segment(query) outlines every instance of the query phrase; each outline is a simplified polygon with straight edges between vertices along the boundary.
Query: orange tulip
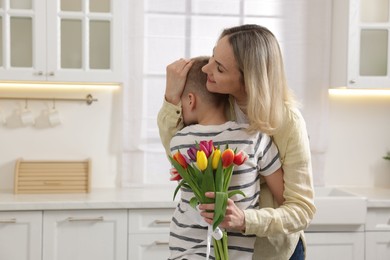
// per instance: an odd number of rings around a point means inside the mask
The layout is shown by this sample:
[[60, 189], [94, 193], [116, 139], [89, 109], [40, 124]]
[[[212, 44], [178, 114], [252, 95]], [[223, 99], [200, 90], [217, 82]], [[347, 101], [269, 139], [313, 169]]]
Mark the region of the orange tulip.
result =
[[234, 151], [231, 149], [229, 148], [227, 149], [223, 152], [221, 156], [222, 158], [222, 164], [224, 168], [226, 168], [230, 166], [233, 162], [234, 158]]
[[185, 170], [188, 166], [188, 164], [185, 158], [180, 152], [179, 150], [178, 152], [173, 155], [173, 159], [176, 160]]

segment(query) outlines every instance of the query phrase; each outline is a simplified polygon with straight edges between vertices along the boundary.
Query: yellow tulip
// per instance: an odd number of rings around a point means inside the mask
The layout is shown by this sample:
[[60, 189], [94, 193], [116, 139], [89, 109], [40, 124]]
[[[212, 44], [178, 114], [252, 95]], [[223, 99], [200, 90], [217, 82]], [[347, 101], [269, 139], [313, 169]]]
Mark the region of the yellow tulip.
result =
[[197, 161], [196, 161], [198, 168], [202, 171], [206, 169], [207, 168], [208, 160], [207, 162], [207, 157], [204, 151], [200, 150], [198, 150], [197, 153]]
[[221, 151], [218, 149], [214, 150], [214, 151], [212, 159], [212, 167], [214, 170], [217, 169], [219, 161], [220, 161], [221, 155]]

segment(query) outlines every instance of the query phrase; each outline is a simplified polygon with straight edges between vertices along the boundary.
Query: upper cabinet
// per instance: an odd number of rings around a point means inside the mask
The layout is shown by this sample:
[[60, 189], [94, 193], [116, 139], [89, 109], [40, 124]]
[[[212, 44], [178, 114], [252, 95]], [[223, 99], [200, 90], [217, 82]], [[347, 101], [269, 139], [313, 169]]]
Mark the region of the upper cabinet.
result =
[[123, 29], [121, 1], [115, 0], [25, 0], [2, 0], [0, 4], [0, 41], [2, 45], [0, 49], [0, 80], [23, 81], [88, 82], [121, 82], [123, 37], [122, 29]]
[[331, 67], [331, 87], [346, 86], [352, 88], [390, 88], [389, 38], [390, 21], [389, 8], [389, 0], [333, 0], [332, 48]]

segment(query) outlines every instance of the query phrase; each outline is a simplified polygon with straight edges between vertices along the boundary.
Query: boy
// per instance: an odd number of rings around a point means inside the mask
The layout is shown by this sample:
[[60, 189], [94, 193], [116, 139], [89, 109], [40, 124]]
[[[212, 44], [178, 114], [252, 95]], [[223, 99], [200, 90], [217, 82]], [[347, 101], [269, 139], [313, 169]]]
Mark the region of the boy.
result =
[[[214, 145], [222, 147], [228, 144], [230, 148], [245, 151], [249, 157], [243, 165], [235, 167], [230, 186], [230, 190], [239, 189], [247, 195], [244, 199], [241, 195], [231, 197], [241, 210], [259, 207], [260, 176], [264, 177], [279, 204], [283, 204], [283, 179], [280, 161], [278, 157], [278, 152], [270, 137], [262, 133], [248, 133], [246, 129], [247, 125], [235, 123], [227, 120], [225, 113], [228, 103], [228, 95], [218, 94], [209, 92], [206, 87], [207, 76], [201, 71], [202, 67], [208, 63], [208, 57], [198, 57], [193, 59], [193, 64], [188, 74], [183, 94], [181, 98], [182, 112], [185, 127], [172, 138], [170, 148], [172, 155], [179, 150], [184, 150], [203, 140], [213, 140]], [[170, 234], [169, 245], [171, 254], [169, 259], [203, 259], [206, 255], [206, 247], [207, 227], [202, 226], [194, 220], [199, 218], [199, 212], [195, 211], [188, 203], [193, 196], [192, 190], [181, 188], [181, 199], [174, 213], [170, 227]], [[242, 235], [239, 231], [228, 230], [229, 259], [252, 259], [255, 237]]]

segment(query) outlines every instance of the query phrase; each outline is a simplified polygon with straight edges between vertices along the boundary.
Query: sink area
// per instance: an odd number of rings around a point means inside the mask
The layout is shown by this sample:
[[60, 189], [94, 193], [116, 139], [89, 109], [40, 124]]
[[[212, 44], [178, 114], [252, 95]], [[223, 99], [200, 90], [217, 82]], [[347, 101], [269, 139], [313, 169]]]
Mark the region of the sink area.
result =
[[367, 202], [365, 197], [359, 196], [340, 188], [332, 187], [315, 187], [315, 197], [314, 201], [317, 208], [317, 211], [311, 224], [312, 225], [360, 225], [365, 224], [367, 208]]

